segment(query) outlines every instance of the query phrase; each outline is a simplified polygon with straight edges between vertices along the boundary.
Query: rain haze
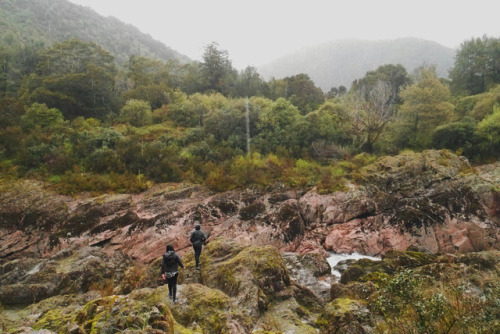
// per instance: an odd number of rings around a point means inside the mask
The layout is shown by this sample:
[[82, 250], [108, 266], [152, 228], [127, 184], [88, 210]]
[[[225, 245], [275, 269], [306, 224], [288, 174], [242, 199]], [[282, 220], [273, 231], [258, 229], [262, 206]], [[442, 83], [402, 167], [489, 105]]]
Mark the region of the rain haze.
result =
[[102, 0], [70, 0], [71, 2], [90, 7], [100, 14], [106, 16], [113, 16], [136, 27], [172, 48], [195, 60], [200, 60], [205, 46], [214, 41], [223, 49], [227, 50], [234, 67], [241, 69], [247, 66], [259, 66], [303, 47], [336, 40], [349, 39], [374, 40], [414, 37], [435, 41], [449, 47], [458, 47], [464, 40], [485, 35], [496, 37], [500, 36], [500, 26], [497, 21], [500, 2], [491, 0], [465, 1], [431, 1], [427, 0], [415, 1], [388, 0], [328, 1], [311, 0], [305, 1], [265, 0], [240, 1], [232, 0], [185, 0], [181, 1], [159, 0], [126, 1]]

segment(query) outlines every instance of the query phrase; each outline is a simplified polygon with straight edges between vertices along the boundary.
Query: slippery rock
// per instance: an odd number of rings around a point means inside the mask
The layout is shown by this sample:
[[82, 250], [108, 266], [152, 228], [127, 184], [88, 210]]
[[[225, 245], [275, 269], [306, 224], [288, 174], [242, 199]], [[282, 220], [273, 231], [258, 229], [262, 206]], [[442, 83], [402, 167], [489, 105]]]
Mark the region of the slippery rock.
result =
[[463, 158], [446, 151], [425, 151], [421, 153], [407, 153], [392, 157], [384, 157], [358, 171], [346, 190], [320, 195], [314, 189], [306, 192], [276, 186], [267, 192], [257, 189], [235, 190], [218, 194], [208, 192], [200, 187], [180, 184], [162, 184], [138, 195], [105, 195], [97, 197], [72, 198], [58, 195], [46, 189], [42, 183], [23, 181], [4, 184], [0, 199], [0, 265], [16, 259], [44, 259], [70, 247], [96, 246], [109, 255], [119, 251], [139, 263], [148, 264], [161, 256], [167, 244], [171, 244], [182, 254], [190, 249], [189, 234], [195, 223], [202, 223], [202, 228], [211, 238], [226, 237], [244, 245], [272, 245], [281, 251], [324, 254], [325, 250], [340, 253], [358, 252], [368, 255], [380, 255], [392, 249], [419, 249], [428, 252], [466, 252], [500, 248], [500, 218], [499, 165], [490, 165], [475, 169]]
[[45, 259], [33, 260], [28, 259], [25, 261], [20, 259], [11, 261], [4, 264], [0, 273], [0, 304], [30, 304], [57, 295], [85, 292], [91, 289], [97, 289], [107, 281], [114, 282], [119, 282], [123, 276], [124, 271], [131, 265], [131, 261], [118, 252], [112, 256], [108, 255], [98, 248], [88, 247], [71, 251], [67, 250]]

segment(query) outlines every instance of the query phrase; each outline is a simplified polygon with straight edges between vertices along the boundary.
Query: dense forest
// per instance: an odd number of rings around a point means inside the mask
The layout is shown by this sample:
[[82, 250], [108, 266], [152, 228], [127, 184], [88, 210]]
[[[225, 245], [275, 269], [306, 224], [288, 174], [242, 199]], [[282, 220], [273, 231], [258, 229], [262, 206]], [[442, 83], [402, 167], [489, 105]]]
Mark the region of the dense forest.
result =
[[73, 38], [89, 42], [95, 42], [113, 54], [117, 63], [122, 64], [126, 63], [131, 55], [142, 55], [150, 58], [166, 60], [177, 60], [183, 62], [188, 62], [189, 58], [175, 51], [148, 35], [141, 32], [138, 28], [124, 23], [113, 17], [104, 17], [89, 8], [74, 4], [66, 0], [1, 0], [0, 5], [0, 38], [10, 47], [47, 46]]
[[381, 155], [396, 154], [402, 150], [447, 149], [465, 156], [475, 163], [482, 163], [497, 159], [500, 151], [500, 83], [500, 39], [486, 36], [464, 41], [458, 50], [448, 80], [439, 78], [433, 66], [425, 66], [410, 74], [400, 63], [383, 65], [354, 81], [349, 90], [344, 87], [334, 87], [325, 95], [305, 73], [265, 82], [254, 67], [239, 72], [233, 68], [229, 55], [215, 43], [206, 46], [202, 61], [183, 64], [177, 61], [164, 61], [133, 55], [121, 66], [111, 53], [95, 43], [72, 39], [46, 47], [37, 43], [13, 44], [9, 38], [2, 40], [0, 46], [0, 157], [3, 178], [32, 178], [47, 181], [59, 192], [69, 194], [81, 192], [140, 191], [157, 182], [186, 182], [201, 183], [216, 191], [249, 186], [266, 186], [278, 181], [293, 187], [317, 187], [321, 193], [343, 188], [346, 178], [355, 178], [357, 169]]

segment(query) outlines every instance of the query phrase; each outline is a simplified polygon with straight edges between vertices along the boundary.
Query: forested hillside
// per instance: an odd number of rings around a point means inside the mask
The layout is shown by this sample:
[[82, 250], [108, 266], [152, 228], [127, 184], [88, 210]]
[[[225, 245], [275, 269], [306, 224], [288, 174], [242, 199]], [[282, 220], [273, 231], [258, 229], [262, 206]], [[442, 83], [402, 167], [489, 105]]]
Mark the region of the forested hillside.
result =
[[253, 186], [265, 187], [277, 182], [299, 188], [317, 187], [321, 193], [344, 188], [346, 180], [355, 178], [359, 169], [379, 156], [396, 154], [403, 150], [447, 149], [464, 155], [474, 163], [495, 161], [500, 151], [499, 130], [500, 74], [500, 39], [486, 36], [465, 41], [457, 52], [449, 80], [442, 79], [434, 66], [423, 66], [413, 73], [402, 64], [385, 64], [363, 74], [353, 81], [349, 90], [344, 87], [335, 88], [325, 94], [307, 74], [301, 73], [280, 79], [263, 80], [255, 68], [249, 67], [239, 72], [233, 68], [228, 52], [214, 43], [205, 47], [201, 62], [182, 63], [132, 55], [120, 66], [113, 54], [100, 44], [73, 38], [54, 44], [46, 44], [43, 36], [21, 43], [19, 38], [36, 22], [25, 13], [37, 14], [54, 36], [64, 36], [65, 25], [52, 22], [52, 12], [38, 7], [61, 5], [67, 15], [73, 11], [91, 14], [90, 10], [59, 1], [2, 1], [2, 8], [19, 8], [18, 15], [1, 19], [10, 30], [0, 41], [0, 167], [4, 178], [30, 178], [46, 181], [60, 193], [73, 194], [83, 191], [102, 192], [136, 192], [160, 182], [188, 182], [202, 184], [216, 191]]
[[186, 62], [190, 59], [140, 31], [136, 27], [124, 23], [113, 17], [104, 17], [89, 8], [74, 4], [64, 0], [1, 0], [0, 5], [0, 40], [8, 41], [12, 45], [42, 44], [49, 46], [55, 43], [74, 38], [82, 40], [95, 42], [113, 54], [117, 62], [121, 64], [125, 63], [131, 55], [146, 56], [152, 58], [158, 58], [165, 61], [175, 59]]
[[314, 82], [326, 92], [333, 87], [344, 86], [349, 87], [353, 80], [361, 77], [368, 71], [374, 70], [379, 66], [386, 64], [401, 64], [411, 73], [420, 66], [427, 65], [436, 65], [437, 74], [441, 77], [447, 77], [448, 71], [453, 65], [455, 50], [443, 46], [435, 42], [412, 38], [404, 38], [395, 40], [368, 41], [354, 40], [335, 41], [311, 47], [304, 48], [296, 52], [259, 67], [259, 72], [266, 78], [281, 78], [301, 73], [307, 73]]

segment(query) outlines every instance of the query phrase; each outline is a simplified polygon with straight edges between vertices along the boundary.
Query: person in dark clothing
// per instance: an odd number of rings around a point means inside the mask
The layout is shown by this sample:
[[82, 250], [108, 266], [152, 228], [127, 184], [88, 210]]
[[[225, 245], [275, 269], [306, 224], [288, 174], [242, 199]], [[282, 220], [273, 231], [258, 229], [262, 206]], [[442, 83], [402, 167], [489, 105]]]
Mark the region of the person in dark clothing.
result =
[[166, 252], [163, 256], [162, 260], [161, 269], [162, 278], [168, 282], [169, 296], [175, 304], [176, 300], [176, 294], [178, 271], [178, 266], [184, 267], [180, 257], [174, 250], [173, 245], [166, 245]]
[[199, 224], [195, 225], [195, 229], [191, 234], [190, 238], [190, 242], [192, 243], [194, 251], [196, 264], [196, 269], [200, 271], [200, 257], [203, 243], [205, 242], [207, 238], [205, 234], [201, 229], [201, 227]]

